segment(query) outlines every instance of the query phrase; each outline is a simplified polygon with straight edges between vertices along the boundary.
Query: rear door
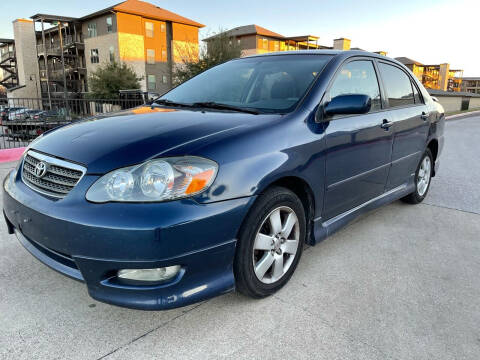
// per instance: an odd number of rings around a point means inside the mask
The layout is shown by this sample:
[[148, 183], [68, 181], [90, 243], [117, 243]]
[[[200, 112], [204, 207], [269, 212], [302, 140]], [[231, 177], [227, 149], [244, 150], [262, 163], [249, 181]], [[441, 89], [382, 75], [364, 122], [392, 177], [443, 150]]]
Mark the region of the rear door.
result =
[[425, 104], [416, 84], [407, 72], [400, 67], [388, 62], [379, 61], [378, 66], [383, 84], [388, 108], [388, 114], [387, 118], [393, 123], [394, 138], [392, 152], [392, 163], [388, 178], [386, 189], [387, 191], [406, 183], [410, 177], [414, 176], [417, 166], [425, 148], [429, 125], [429, 117], [428, 108]]
[[382, 127], [385, 117], [376, 69], [373, 60], [369, 58], [362, 58], [358, 60], [351, 60], [340, 68], [325, 96], [325, 102], [339, 95], [352, 94], [360, 94], [369, 95], [372, 100], [372, 107], [369, 113], [361, 115], [335, 116], [331, 119], [327, 119], [325, 133], [326, 155], [326, 185], [323, 218], [327, 220], [382, 194], [384, 191], [390, 165], [393, 136], [390, 127]]

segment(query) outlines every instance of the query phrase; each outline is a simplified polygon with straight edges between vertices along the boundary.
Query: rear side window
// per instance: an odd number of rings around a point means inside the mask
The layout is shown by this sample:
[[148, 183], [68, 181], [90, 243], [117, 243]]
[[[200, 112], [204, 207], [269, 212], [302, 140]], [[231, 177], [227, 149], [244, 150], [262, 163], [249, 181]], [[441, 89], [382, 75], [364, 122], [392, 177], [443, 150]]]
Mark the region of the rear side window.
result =
[[414, 104], [414, 95], [410, 79], [405, 72], [396, 66], [380, 63], [379, 66], [385, 88], [386, 94], [390, 107], [396, 107]]
[[329, 91], [330, 99], [340, 95], [358, 94], [371, 96], [370, 97], [372, 101], [371, 111], [377, 110], [381, 109], [381, 101], [379, 85], [375, 70], [372, 62], [367, 60], [359, 60], [350, 62], [343, 66], [333, 83]]

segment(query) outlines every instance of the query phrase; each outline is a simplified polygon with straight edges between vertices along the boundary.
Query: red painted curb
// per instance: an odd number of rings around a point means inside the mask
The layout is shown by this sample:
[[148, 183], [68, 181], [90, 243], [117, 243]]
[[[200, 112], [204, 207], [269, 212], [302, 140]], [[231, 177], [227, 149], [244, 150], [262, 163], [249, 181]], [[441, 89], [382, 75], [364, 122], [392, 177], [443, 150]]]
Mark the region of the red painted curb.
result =
[[20, 147], [22, 148], [18, 148], [4, 149], [0, 150], [0, 163], [16, 161], [20, 159], [24, 152], [26, 148], [24, 147]]

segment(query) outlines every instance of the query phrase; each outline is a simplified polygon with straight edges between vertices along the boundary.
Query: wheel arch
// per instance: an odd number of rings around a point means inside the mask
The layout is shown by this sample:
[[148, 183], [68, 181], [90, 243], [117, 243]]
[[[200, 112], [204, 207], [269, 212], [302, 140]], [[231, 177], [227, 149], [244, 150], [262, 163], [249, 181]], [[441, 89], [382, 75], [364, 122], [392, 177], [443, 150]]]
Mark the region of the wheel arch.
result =
[[302, 203], [305, 212], [306, 218], [307, 229], [306, 234], [306, 241], [309, 245], [314, 243], [313, 236], [313, 221], [315, 213], [315, 199], [313, 191], [310, 185], [305, 180], [300, 177], [296, 176], [284, 176], [277, 179], [270, 183], [266, 186], [260, 192], [260, 196], [269, 188], [278, 186], [283, 187], [288, 189], [297, 195]]

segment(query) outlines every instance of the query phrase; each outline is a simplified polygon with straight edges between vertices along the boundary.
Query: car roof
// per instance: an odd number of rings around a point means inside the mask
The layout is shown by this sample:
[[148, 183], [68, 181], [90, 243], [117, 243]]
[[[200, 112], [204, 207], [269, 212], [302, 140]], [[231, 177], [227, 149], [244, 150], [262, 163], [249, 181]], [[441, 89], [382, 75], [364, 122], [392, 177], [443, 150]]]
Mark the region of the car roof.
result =
[[348, 58], [354, 56], [365, 56], [386, 60], [400, 65], [404, 65], [394, 59], [386, 56], [371, 52], [360, 50], [293, 50], [291, 51], [287, 51], [271, 52], [263, 54], [258, 54], [245, 57], [244, 58], [264, 57], [273, 56], [290, 55], [288, 56], [301, 55], [320, 55], [341, 56], [344, 58]]

